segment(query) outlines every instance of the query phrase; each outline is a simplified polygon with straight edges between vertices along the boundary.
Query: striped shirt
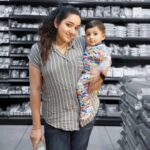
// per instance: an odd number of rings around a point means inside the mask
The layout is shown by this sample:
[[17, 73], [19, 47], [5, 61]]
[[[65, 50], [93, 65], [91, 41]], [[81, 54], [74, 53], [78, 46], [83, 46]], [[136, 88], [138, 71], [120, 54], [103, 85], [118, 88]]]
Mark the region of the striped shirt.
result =
[[84, 126], [88, 123], [93, 120], [96, 114], [99, 107], [99, 101], [98, 97], [94, 94], [92, 94], [93, 101], [92, 102], [95, 111], [93, 114], [93, 118], [90, 120], [82, 122], [79, 122], [79, 116], [80, 110], [79, 101], [76, 94], [76, 88], [77, 82], [79, 79], [83, 68], [82, 59], [83, 50], [85, 49], [85, 41], [82, 37], [74, 39], [74, 40], [64, 55], [60, 53], [57, 49], [52, 46], [52, 50], [48, 57], [48, 59], [45, 65], [43, 65], [40, 54], [40, 49], [37, 43], [33, 45], [31, 49], [31, 53], [28, 56], [29, 60], [34, 66], [40, 70], [43, 78], [42, 85], [42, 116], [46, 122], [47, 123], [54, 127], [68, 131], [70, 131], [79, 130], [80, 126]]

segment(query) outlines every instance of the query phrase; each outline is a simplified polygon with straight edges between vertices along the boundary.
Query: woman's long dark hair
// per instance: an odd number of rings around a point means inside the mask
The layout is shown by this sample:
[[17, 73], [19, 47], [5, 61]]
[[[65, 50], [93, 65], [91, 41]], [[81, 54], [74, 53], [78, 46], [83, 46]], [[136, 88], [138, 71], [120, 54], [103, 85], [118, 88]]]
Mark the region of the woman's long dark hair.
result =
[[51, 52], [52, 42], [56, 40], [57, 29], [55, 28], [54, 23], [54, 19], [55, 21], [56, 19], [57, 23], [61, 23], [62, 20], [66, 18], [70, 14], [75, 14], [79, 16], [80, 18], [80, 14], [77, 9], [70, 5], [64, 5], [66, 6], [59, 5], [55, 10], [51, 11], [44, 21], [43, 22], [42, 26], [40, 27], [39, 34], [40, 38], [41, 54], [42, 62], [45, 64], [48, 58], [49, 53]]

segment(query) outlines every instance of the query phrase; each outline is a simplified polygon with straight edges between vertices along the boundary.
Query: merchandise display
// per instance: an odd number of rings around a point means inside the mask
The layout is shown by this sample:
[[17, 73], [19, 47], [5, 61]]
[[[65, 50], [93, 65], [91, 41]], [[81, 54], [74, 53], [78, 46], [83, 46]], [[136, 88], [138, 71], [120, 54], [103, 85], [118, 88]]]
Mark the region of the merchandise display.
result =
[[9, 46], [0, 46], [0, 56], [9, 56]]
[[15, 15], [43, 15], [41, 16], [47, 15], [48, 11], [49, 10], [41, 6], [37, 7], [32, 7], [29, 5], [27, 6], [22, 6], [20, 7], [14, 6], [13, 13]]
[[9, 58], [0, 58], [0, 69], [5, 69], [3, 68], [8, 69], [9, 68], [11, 61], [11, 59]]
[[129, 45], [122, 46], [122, 47], [118, 45], [112, 43], [112, 45], [110, 42], [110, 47], [112, 50], [112, 55], [115, 56], [115, 55], [118, 56], [150, 56], [150, 50], [149, 52], [150, 46], [149, 44], [144, 44], [136, 45], [133, 47], [132, 45], [132, 47]]
[[10, 50], [10, 54], [29, 54], [30, 50], [30, 48], [20, 47], [16, 47], [12, 48], [11, 46]]
[[121, 85], [119, 84], [106, 84], [102, 85], [102, 86], [99, 92], [99, 95], [108, 96], [121, 96], [123, 94], [121, 90], [120, 89]]
[[4, 110], [0, 109], [0, 115], [3, 116], [25, 116], [23, 117], [27, 116], [31, 116], [31, 111], [28, 101], [27, 103], [23, 102], [25, 103], [20, 104], [22, 105], [18, 104], [14, 104], [6, 108], [6, 110]]
[[33, 24], [29, 23], [20, 23], [17, 21], [12, 21], [10, 27], [13, 28], [33, 28], [38, 29], [40, 27], [40, 23], [33, 23], [35, 24], [31, 23]]
[[0, 84], [0, 95], [8, 95], [9, 88], [9, 84]]
[[8, 23], [6, 22], [1, 22], [0, 20], [0, 31], [8, 31], [9, 29]]
[[29, 86], [9, 86], [9, 84], [0, 84], [0, 95], [7, 95], [5, 94], [9, 95], [13, 94], [20, 95], [22, 94], [29, 95], [29, 89], [30, 91]]
[[23, 36], [19, 37], [17, 35], [13, 34], [12, 36], [11, 34], [10, 40], [13, 41], [19, 41], [28, 42], [35, 41], [39, 41], [39, 38], [37, 34], [27, 34]]
[[0, 79], [8, 79], [9, 77], [9, 71], [5, 70], [6, 71], [3, 70], [1, 71], [0, 72]]
[[0, 5], [0, 17], [9, 17], [9, 15], [13, 13], [13, 6], [10, 6]]
[[121, 111], [121, 115], [123, 122], [123, 126], [122, 137], [118, 142], [120, 145], [121, 150], [126, 150], [126, 146], [127, 147], [132, 150], [149, 150], [150, 140], [150, 125], [149, 127], [150, 121], [150, 108], [148, 104], [146, 109], [143, 103], [150, 104], [150, 98], [149, 100], [150, 94], [150, 81], [147, 77], [141, 76], [143, 77], [138, 76], [140, 77], [124, 78], [121, 80], [122, 88], [121, 86], [122, 91], [123, 89], [124, 95], [122, 98], [122, 103], [120, 106]]
[[147, 76], [146, 75], [148, 76], [150, 73], [150, 65], [147, 65], [143, 67], [139, 66], [131, 67], [124, 66], [119, 68], [113, 67], [110, 68], [108, 72], [107, 77], [121, 77], [119, 78], [126, 76], [136, 76], [140, 75], [138, 76], [142, 75], [145, 76], [143, 75]]
[[9, 43], [9, 34], [8, 33], [0, 32], [0, 44], [5, 43]]
[[23, 70], [22, 72], [22, 70], [18, 70], [14, 69], [15, 70], [11, 70], [10, 73], [10, 78], [21, 78], [24, 79], [22, 78], [26, 79], [29, 78], [28, 73], [28, 71], [27, 70]]
[[101, 103], [99, 108], [98, 111], [97, 115], [101, 117], [120, 117], [121, 112], [120, 109], [120, 105], [118, 104], [111, 104]]

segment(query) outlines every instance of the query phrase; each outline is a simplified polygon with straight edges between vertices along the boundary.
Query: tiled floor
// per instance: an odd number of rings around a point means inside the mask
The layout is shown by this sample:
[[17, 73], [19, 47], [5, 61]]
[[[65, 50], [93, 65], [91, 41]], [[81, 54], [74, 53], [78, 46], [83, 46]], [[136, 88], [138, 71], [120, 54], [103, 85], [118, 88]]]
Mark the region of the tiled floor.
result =
[[[0, 125], [0, 150], [32, 150], [31, 143], [29, 137], [31, 126], [6, 126]], [[95, 126], [92, 132], [89, 143], [88, 150], [119, 150], [119, 146], [117, 143], [117, 141], [120, 137], [120, 133], [122, 129], [122, 127], [121, 127]]]

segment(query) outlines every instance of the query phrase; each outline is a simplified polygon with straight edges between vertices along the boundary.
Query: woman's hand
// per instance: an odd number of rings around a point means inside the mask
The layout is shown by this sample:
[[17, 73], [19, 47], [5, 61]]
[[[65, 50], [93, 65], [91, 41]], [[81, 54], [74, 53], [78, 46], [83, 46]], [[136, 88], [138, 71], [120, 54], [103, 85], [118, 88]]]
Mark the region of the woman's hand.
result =
[[102, 86], [103, 80], [100, 76], [99, 71], [97, 69], [93, 69], [92, 71], [91, 69], [91, 73], [93, 77], [91, 80], [89, 84], [89, 87], [88, 92], [91, 93], [95, 91], [99, 91], [100, 87]]
[[38, 128], [40, 129], [32, 129], [30, 137], [32, 142], [33, 150], [36, 150], [37, 149], [37, 145], [41, 140], [44, 144], [45, 140], [42, 132], [42, 128]]
[[103, 75], [106, 76], [107, 76], [108, 71], [110, 67], [106, 67], [102, 72]]

